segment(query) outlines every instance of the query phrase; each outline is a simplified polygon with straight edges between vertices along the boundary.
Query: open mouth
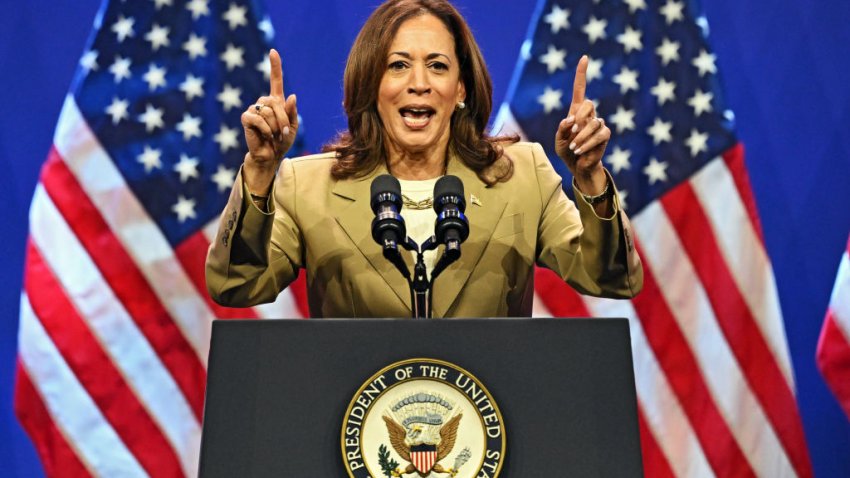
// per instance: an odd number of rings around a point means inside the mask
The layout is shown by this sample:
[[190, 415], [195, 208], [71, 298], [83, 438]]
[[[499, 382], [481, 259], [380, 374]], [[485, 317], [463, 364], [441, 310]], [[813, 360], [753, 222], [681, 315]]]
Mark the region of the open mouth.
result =
[[401, 108], [399, 111], [406, 126], [412, 129], [421, 129], [427, 126], [434, 115], [436, 111], [432, 108], [427, 106], [413, 106]]

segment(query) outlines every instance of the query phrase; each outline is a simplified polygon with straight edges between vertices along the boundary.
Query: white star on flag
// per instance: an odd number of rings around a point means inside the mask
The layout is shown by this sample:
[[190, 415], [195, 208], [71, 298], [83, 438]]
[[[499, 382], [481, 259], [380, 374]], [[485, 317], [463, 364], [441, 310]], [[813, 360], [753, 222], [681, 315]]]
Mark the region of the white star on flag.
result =
[[87, 73], [90, 71], [98, 71], [98, 66], [97, 62], [98, 52], [95, 50], [89, 50], [82, 56], [79, 64]]
[[555, 110], [562, 109], [563, 105], [561, 100], [563, 93], [563, 91], [559, 89], [553, 89], [547, 85], [545, 88], [544, 93], [538, 97], [538, 102], [543, 105], [545, 113], [549, 113]]
[[133, 28], [135, 21], [132, 17], [127, 18], [122, 15], [119, 15], [119, 19], [112, 25], [112, 30], [116, 35], [119, 43], [123, 42], [126, 38], [135, 36], [135, 32]]
[[122, 79], [129, 79], [131, 75], [130, 71], [131, 61], [129, 58], [123, 58], [116, 55], [114, 63], [110, 66], [109, 70], [114, 76], [115, 83], [119, 83]]
[[188, 142], [192, 137], [196, 137], [200, 138], [202, 136], [201, 129], [201, 121], [200, 117], [193, 117], [188, 113], [184, 113], [183, 119], [176, 125], [176, 129], [183, 134], [183, 139]]
[[114, 97], [112, 102], [106, 109], [106, 113], [111, 116], [113, 125], [117, 125], [120, 121], [127, 118], [128, 114], [129, 102], [126, 100], [122, 100], [117, 97]]
[[217, 186], [219, 192], [229, 191], [232, 187], [235, 180], [236, 170], [228, 168], [223, 165], [219, 165], [216, 173], [210, 178]]
[[646, 5], [645, 0], [623, 0], [629, 6], [629, 10], [632, 14], [636, 13], [639, 9], [646, 9]]
[[258, 24], [258, 29], [263, 32], [264, 36], [268, 42], [274, 39], [275, 32], [273, 26], [269, 17], [265, 16]]
[[149, 32], [145, 35], [145, 39], [150, 42], [153, 50], [156, 51], [161, 47], [168, 47], [170, 44], [168, 37], [170, 30], [169, 28], [154, 24]]
[[244, 66], [244, 58], [243, 60], [244, 49], [236, 46], [232, 44], [228, 44], [227, 48], [220, 56], [221, 60], [226, 64], [228, 71], [231, 71], [235, 68]]
[[186, 7], [192, 14], [193, 20], [196, 20], [202, 16], [209, 15], [210, 11], [209, 12], [208, 0], [190, 0]]
[[582, 28], [583, 32], [587, 35], [590, 43], [593, 44], [598, 40], [608, 38], [605, 30], [607, 26], [607, 20], [603, 19], [598, 19], [594, 16], [591, 17], [587, 24]]
[[225, 84], [223, 90], [216, 96], [217, 100], [221, 102], [225, 111], [228, 111], [232, 108], [241, 106], [242, 102], [240, 98], [241, 93], [241, 89], [232, 87], [230, 84]]
[[262, 59], [256, 66], [256, 70], [263, 74], [265, 80], [270, 80], [270, 65], [268, 60]]
[[665, 17], [665, 22], [669, 25], [673, 24], [675, 21], [679, 21], [683, 20], [683, 10], [684, 6], [682, 2], [674, 0], [668, 0], [666, 4], [660, 9], [661, 14]]
[[704, 92], [700, 89], [697, 89], [694, 95], [688, 100], [688, 104], [693, 108], [695, 116], [699, 116], [704, 113], [709, 113], [713, 111], [713, 108], [711, 104], [713, 97], [713, 93], [709, 92]]
[[145, 130], [149, 133], [158, 128], [162, 128], [164, 125], [163, 117], [164, 111], [161, 109], [153, 107], [151, 104], [147, 104], [145, 112], [139, 116], [139, 120], [145, 124]]
[[617, 145], [612, 152], [606, 157], [606, 161], [610, 164], [615, 174], [625, 169], [630, 169], [631, 164], [630, 161], [631, 152], [626, 149], [622, 149]]
[[145, 145], [143, 153], [137, 157], [138, 162], [144, 165], [145, 172], [148, 173], [155, 169], [159, 169], [162, 167], [161, 158], [161, 152], [159, 149], [155, 149]]
[[172, 206], [172, 210], [178, 217], [178, 221], [181, 223], [185, 222], [187, 219], [196, 217], [195, 206], [195, 200], [187, 198], [180, 194], [179, 196], [178, 202]]
[[619, 206], [624, 210], [628, 210], [627, 199], [628, 195], [628, 191], [624, 189], [618, 189], [619, 202]]
[[699, 26], [702, 31], [703, 36], [707, 38], [709, 35], [709, 25], [706, 17], [704, 16], [700, 16], [695, 19], [695, 23]]
[[566, 68], [565, 59], [567, 54], [566, 50], [562, 50], [557, 48], [550, 44], [547, 52], [539, 58], [540, 62], [546, 64], [548, 73], [552, 74], [558, 70]]
[[198, 178], [198, 171], [199, 159], [191, 157], [185, 154], [181, 154], [179, 162], [175, 164], [174, 169], [179, 175], [181, 183], [185, 183], [191, 178]]
[[700, 51], [700, 55], [693, 60], [692, 64], [698, 69], [700, 76], [704, 76], [707, 72], [712, 74], [716, 73], [716, 67], [715, 63], [716, 57], [714, 54], [709, 53], [704, 49]]
[[192, 61], [198, 57], [206, 56], [207, 52], [206, 45], [206, 38], [198, 36], [194, 33], [191, 33], [189, 39], [183, 44], [183, 48], [188, 54]]
[[226, 125], [222, 124], [219, 132], [214, 137], [214, 141], [219, 144], [220, 152], [224, 153], [230, 149], [237, 148], [239, 144], [238, 139], [238, 130], [234, 128], [230, 128]]
[[680, 44], [665, 38], [659, 47], [655, 50], [657, 55], [661, 57], [662, 64], [666, 66], [672, 61], [679, 61], [679, 55], [678, 51], [680, 47]]
[[569, 29], [569, 22], [568, 17], [570, 12], [566, 9], [562, 9], [559, 5], [553, 5], [553, 8], [551, 12], [545, 16], [544, 21], [550, 25], [552, 34], [558, 33], [562, 29]]
[[660, 162], [654, 158], [650, 158], [649, 164], [643, 169], [643, 173], [647, 175], [650, 186], [651, 185], [658, 181], [666, 182], [668, 178], [666, 173], [666, 169], [668, 166], [667, 162]]
[[155, 4], [155, 9], [159, 10], [164, 6], [171, 6], [172, 4], [172, 0], [153, 0]]
[[184, 92], [187, 101], [191, 101], [194, 97], [203, 97], [204, 95], [203, 85], [204, 79], [196, 77], [189, 73], [184, 82], [179, 85], [180, 90]]
[[701, 133], [695, 129], [692, 129], [689, 137], [687, 138], [686, 143], [690, 150], [691, 156], [696, 157], [699, 153], [708, 151], [707, 143], [709, 136], [707, 133]]
[[675, 99], [675, 92], [676, 83], [668, 81], [663, 78], [659, 77], [658, 84], [649, 90], [653, 96], [656, 96], [659, 106], [662, 106], [665, 102], [669, 101], [673, 102]]
[[658, 145], [664, 142], [670, 142], [672, 139], [671, 131], [672, 127], [672, 122], [663, 122], [660, 118], [656, 118], [652, 126], [647, 131], [650, 136], [652, 136], [654, 145]]
[[638, 78], [638, 71], [629, 69], [627, 66], [623, 65], [622, 69], [618, 74], [614, 76], [613, 81], [619, 85], [621, 94], [625, 94], [631, 90], [637, 91], [639, 87]]
[[617, 110], [614, 115], [609, 118], [610, 122], [616, 126], [617, 134], [622, 133], [627, 130], [631, 130], [635, 129], [635, 124], [634, 120], [636, 112], [625, 108], [621, 105], [618, 105]]
[[233, 30], [240, 26], [244, 26], [247, 25], [246, 13], [246, 8], [243, 6], [239, 6], [234, 3], [231, 3], [229, 8], [223, 15], [224, 20], [228, 23], [230, 29]]
[[642, 49], [641, 32], [629, 26], [627, 26], [625, 32], [617, 36], [617, 41], [622, 44], [626, 53], [629, 53], [633, 51], [638, 51]]
[[151, 63], [147, 72], [143, 75], [143, 79], [147, 82], [150, 91], [154, 91], [158, 87], [162, 87], [166, 85], [166, 72], [165, 68], [161, 67]]
[[603, 59], [595, 59], [588, 57], [588, 65], [586, 75], [586, 79], [588, 83], [596, 79], [599, 79], [603, 77], [602, 71], [603, 63]]

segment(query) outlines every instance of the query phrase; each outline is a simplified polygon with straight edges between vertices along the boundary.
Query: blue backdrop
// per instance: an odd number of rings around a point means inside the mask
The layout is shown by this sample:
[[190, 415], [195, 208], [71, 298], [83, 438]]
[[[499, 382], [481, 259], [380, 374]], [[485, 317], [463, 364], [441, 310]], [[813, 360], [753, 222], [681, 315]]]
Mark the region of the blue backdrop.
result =
[[[797, 382], [797, 392], [817, 477], [850, 477], [850, 427], [813, 364], [816, 342], [839, 261], [850, 229], [850, 135], [844, 131], [850, 124], [850, 27], [850, 2], [839, 0], [709, 0], [703, 5], [711, 28], [710, 35], [731, 108], [736, 112], [739, 136], [743, 142], [769, 252], [774, 265]], [[41, 476], [40, 465], [12, 410], [18, 312], [29, 203], [42, 162], [51, 146], [53, 131], [62, 102], [91, 29], [100, 0], [58, 0], [36, 2], [2, 1], [0, 22], [0, 161], [7, 201], [0, 209], [0, 224], [5, 235], [0, 244], [5, 265], [0, 272], [0, 474], [4, 476]], [[287, 74], [286, 90], [298, 94], [308, 149], [316, 150], [345, 124], [341, 109], [341, 79], [346, 53], [358, 29], [377, 0], [355, 5], [346, 0], [313, 0], [309, 2], [278, 0], [268, 4]], [[502, 102], [536, 1], [459, 0], [455, 1], [469, 21], [484, 52], [494, 81], [494, 103]]]

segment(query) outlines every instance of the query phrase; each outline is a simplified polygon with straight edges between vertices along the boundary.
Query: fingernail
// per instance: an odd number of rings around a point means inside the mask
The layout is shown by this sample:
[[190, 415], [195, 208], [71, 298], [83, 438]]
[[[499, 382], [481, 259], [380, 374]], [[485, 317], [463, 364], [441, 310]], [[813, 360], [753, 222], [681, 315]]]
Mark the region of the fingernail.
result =
[[289, 136], [290, 132], [290, 128], [287, 126], [283, 128], [282, 132], [284, 137]]
[[572, 122], [575, 120], [575, 117], [571, 115], [567, 117], [566, 120], [567, 121], [571, 123]]
[[576, 133], [578, 130], [578, 126], [577, 124], [573, 126], [571, 130], [573, 132], [571, 133]]
[[579, 148], [574, 151], [574, 152], [576, 155], [580, 155], [582, 153], [582, 149], [580, 148]]
[[574, 150], [576, 146], [576, 144], [577, 143], [573, 142], [569, 145], [569, 149], [572, 150]]

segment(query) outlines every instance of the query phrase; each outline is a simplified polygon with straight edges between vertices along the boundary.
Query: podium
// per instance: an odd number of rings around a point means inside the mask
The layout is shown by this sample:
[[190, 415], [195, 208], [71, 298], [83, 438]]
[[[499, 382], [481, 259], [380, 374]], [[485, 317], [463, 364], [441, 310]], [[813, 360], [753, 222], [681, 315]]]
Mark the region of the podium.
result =
[[[471, 476], [534, 477], [642, 477], [637, 407], [628, 325], [626, 319], [323, 319], [317, 320], [214, 321], [213, 327], [200, 461], [200, 477], [384, 477], [387, 460], [400, 470], [417, 468], [427, 473], [410, 472], [403, 477], [449, 477], [451, 473], [437, 471], [456, 467], [457, 477]], [[483, 431], [455, 439], [448, 432], [479, 425]], [[403, 391], [404, 370], [430, 379], [413, 383]], [[461, 455], [478, 453], [481, 446], [499, 459], [491, 462]], [[405, 443], [391, 439], [393, 427], [408, 431]], [[430, 430], [441, 439], [431, 441], [417, 436]], [[381, 448], [364, 443], [372, 436], [380, 436]], [[444, 451], [434, 441], [454, 446], [450, 454]], [[381, 401], [394, 390], [402, 395]], [[476, 445], [479, 435], [484, 437], [486, 444]]]

